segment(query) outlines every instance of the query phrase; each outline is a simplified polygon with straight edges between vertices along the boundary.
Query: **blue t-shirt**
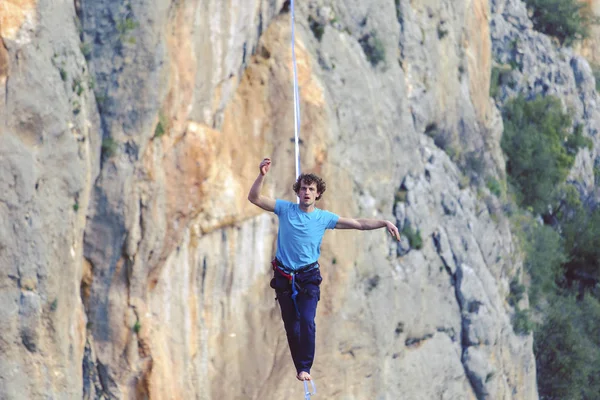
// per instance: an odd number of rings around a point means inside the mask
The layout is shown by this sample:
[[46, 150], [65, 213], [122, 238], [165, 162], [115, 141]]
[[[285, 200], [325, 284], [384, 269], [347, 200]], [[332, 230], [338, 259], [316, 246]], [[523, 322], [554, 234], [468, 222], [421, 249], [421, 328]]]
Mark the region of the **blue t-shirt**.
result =
[[312, 212], [308, 213], [301, 210], [298, 204], [283, 200], [277, 199], [274, 211], [279, 219], [279, 228], [277, 240], [277, 249], [276, 256], [282, 264], [291, 269], [294, 270], [317, 261], [320, 255], [320, 246], [326, 229], [334, 229], [338, 221], [339, 216], [331, 212], [315, 208]]

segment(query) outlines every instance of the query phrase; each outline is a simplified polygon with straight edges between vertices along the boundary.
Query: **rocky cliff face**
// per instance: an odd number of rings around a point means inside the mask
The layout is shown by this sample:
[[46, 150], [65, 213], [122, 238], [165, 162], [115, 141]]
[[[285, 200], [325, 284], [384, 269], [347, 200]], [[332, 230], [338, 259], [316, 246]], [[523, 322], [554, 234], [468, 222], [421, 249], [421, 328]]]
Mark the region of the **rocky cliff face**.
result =
[[491, 22], [492, 52], [495, 65], [502, 70], [500, 78], [501, 84], [498, 99], [500, 105], [519, 93], [529, 99], [539, 95], [546, 96], [551, 95], [559, 98], [565, 110], [571, 116], [574, 125], [581, 125], [585, 135], [591, 138], [593, 143], [593, 149], [580, 149], [568, 180], [577, 186], [582, 197], [595, 198], [596, 203], [598, 197], [595, 193], [594, 167], [600, 165], [599, 149], [600, 143], [596, 138], [600, 129], [600, 109], [593, 73], [587, 60], [571, 48], [557, 48], [550, 38], [533, 30], [524, 3], [499, 0], [492, 3], [493, 18]]
[[[283, 1], [169, 1], [157, 0], [52, 2], [47, 0], [6, 0], [0, 7], [0, 297], [0, 398], [276, 399], [300, 396], [269, 280], [269, 262], [274, 250], [277, 219], [246, 202], [246, 195], [264, 155], [274, 160], [265, 190], [272, 196], [293, 199], [294, 157], [289, 14]], [[504, 176], [499, 141], [503, 123], [489, 93], [491, 64], [501, 58], [505, 31], [534, 35], [519, 1], [473, 1], [314, 1], [297, 3], [297, 48], [302, 120], [302, 167], [325, 177], [329, 186], [320, 205], [341, 215], [386, 218], [420, 232], [423, 246], [393, 243], [383, 232], [332, 231], [324, 239], [321, 263], [325, 280], [318, 312], [317, 358], [313, 371], [321, 397], [340, 399], [537, 399], [532, 337], [514, 334], [510, 320], [513, 310], [507, 303], [508, 281], [520, 271], [521, 257], [494, 195], [473, 189], [457, 165], [477, 153], [491, 175]], [[581, 120], [595, 125], [586, 82], [592, 79], [586, 62], [574, 56], [563, 67], [547, 62], [564, 80], [570, 99], [583, 98]], [[530, 69], [538, 68], [549, 47], [529, 46]]]

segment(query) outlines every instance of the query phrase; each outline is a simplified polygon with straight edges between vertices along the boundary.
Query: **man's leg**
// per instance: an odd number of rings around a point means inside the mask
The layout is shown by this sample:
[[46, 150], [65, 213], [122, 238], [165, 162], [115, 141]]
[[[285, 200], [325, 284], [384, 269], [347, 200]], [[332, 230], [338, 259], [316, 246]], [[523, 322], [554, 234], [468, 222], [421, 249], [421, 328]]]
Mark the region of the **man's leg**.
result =
[[[319, 299], [319, 290], [318, 286], [310, 284], [307, 288], [307, 293], [302, 293], [298, 295], [297, 300], [300, 316], [300, 321], [299, 325], [300, 337], [299, 345], [296, 358], [296, 366], [298, 374], [298, 378], [302, 380], [310, 379], [310, 370], [312, 366], [315, 354], [316, 332], [316, 323], [315, 325], [316, 310]], [[306, 375], [301, 373], [306, 371]]]
[[301, 334], [300, 329], [300, 322], [296, 316], [296, 310], [290, 295], [289, 293], [276, 294], [280, 306], [282, 318], [284, 325], [292, 358], [297, 371], [299, 367], [298, 361], [298, 350], [300, 347], [300, 338]]

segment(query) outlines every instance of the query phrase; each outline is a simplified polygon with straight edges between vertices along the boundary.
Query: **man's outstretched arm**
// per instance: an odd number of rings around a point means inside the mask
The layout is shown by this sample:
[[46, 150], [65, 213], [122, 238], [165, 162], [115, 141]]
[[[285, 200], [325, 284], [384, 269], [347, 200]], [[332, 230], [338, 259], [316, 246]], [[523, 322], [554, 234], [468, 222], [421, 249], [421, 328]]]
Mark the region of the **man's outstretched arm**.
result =
[[397, 227], [392, 223], [386, 220], [364, 219], [360, 219], [346, 218], [340, 217], [335, 227], [337, 229], [347, 229], [368, 230], [372, 230], [386, 227], [388, 231], [396, 240], [400, 240], [400, 235]]
[[271, 161], [269, 158], [264, 158], [259, 167], [260, 172], [252, 186], [249, 193], [248, 198], [250, 202], [267, 211], [273, 212], [275, 208], [276, 200], [262, 195], [261, 196], [261, 191], [264, 177], [270, 169]]

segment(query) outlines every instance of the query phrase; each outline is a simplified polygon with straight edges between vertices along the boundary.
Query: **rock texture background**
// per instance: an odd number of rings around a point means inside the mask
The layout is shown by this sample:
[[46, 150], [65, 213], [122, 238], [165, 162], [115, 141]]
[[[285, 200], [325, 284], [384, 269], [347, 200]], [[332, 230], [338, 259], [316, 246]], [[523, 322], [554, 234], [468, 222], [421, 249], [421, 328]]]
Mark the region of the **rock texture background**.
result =
[[[3, 0], [0, 11], [0, 399], [276, 399], [302, 396], [302, 387], [296, 381], [274, 295], [268, 286], [277, 220], [245, 200], [263, 156], [274, 159], [264, 192], [293, 201], [293, 114], [289, 14], [283, 0], [155, 0], [95, 1]], [[508, 282], [520, 272], [521, 257], [497, 198], [471, 186], [459, 168], [465, 154], [481, 154], [488, 174], [502, 178], [504, 164], [499, 145], [503, 121], [489, 93], [491, 66], [521, 56], [522, 69], [515, 72], [516, 85], [504, 89], [500, 102], [517, 93], [557, 93], [593, 137], [598, 131], [598, 106], [589, 64], [570, 50], [556, 49], [549, 39], [533, 30], [520, 0], [396, 1], [314, 0], [297, 3], [297, 49], [302, 119], [302, 168], [322, 175], [329, 185], [320, 206], [344, 216], [387, 218], [421, 231], [422, 249], [394, 243], [383, 231], [332, 231], [325, 236], [321, 262], [325, 280], [318, 312], [317, 360], [313, 369], [320, 397], [328, 399], [538, 399], [531, 336], [518, 336], [511, 330]], [[595, 150], [581, 152], [572, 176], [592, 190]], [[324, 27], [320, 39], [310, 28], [310, 22]], [[376, 50], [386, 55], [378, 62], [368, 55]], [[441, 137], [452, 158], [438, 147]]]

